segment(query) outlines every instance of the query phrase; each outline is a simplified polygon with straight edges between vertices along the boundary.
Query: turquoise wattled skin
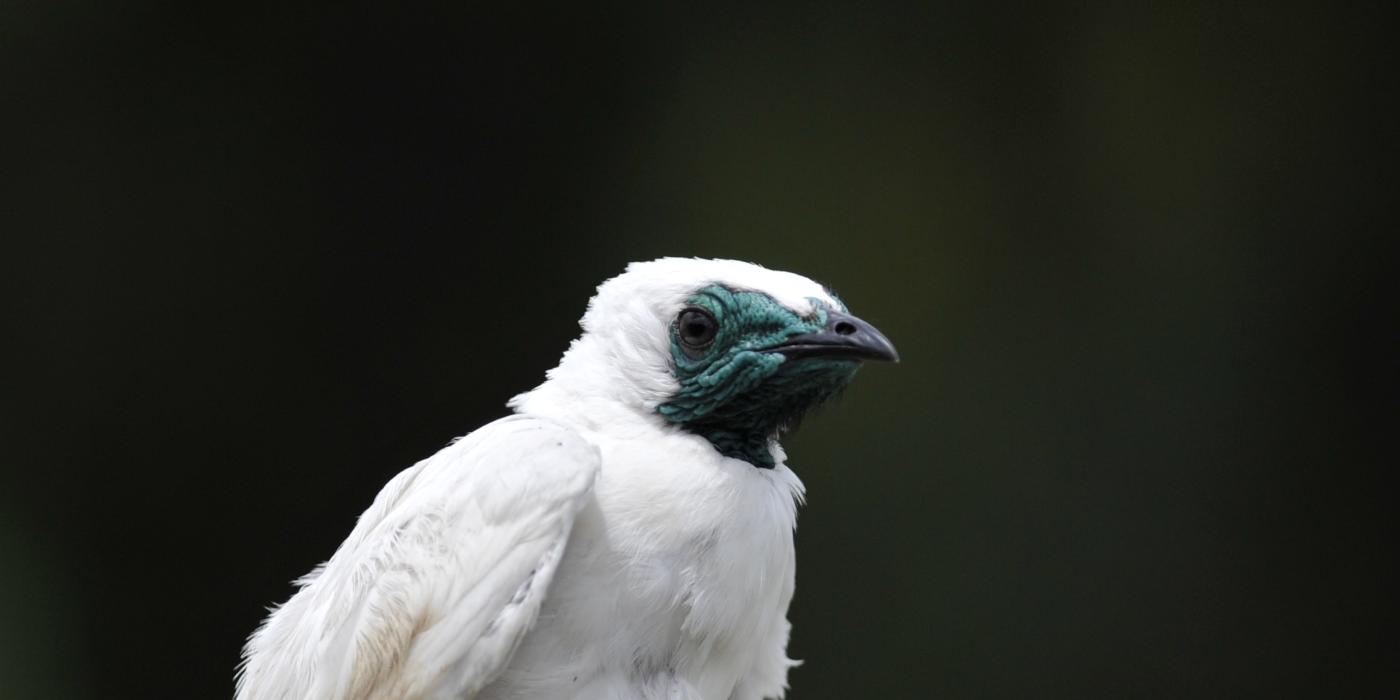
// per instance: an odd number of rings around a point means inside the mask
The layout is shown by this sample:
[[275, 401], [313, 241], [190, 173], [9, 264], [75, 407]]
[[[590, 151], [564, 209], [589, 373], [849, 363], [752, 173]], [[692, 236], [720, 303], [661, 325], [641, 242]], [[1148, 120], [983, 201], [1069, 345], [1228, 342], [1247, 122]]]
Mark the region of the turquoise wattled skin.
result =
[[848, 358], [829, 357], [792, 358], [771, 350], [794, 336], [820, 332], [827, 324], [826, 302], [813, 299], [814, 314], [801, 317], [766, 294], [714, 285], [704, 288], [688, 300], [688, 305], [711, 312], [719, 328], [712, 342], [699, 357], [691, 357], [683, 350], [675, 323], [670, 330], [674, 374], [681, 384], [678, 392], [656, 409], [664, 418], [706, 438], [721, 454], [746, 461], [761, 469], [774, 467], [770, 445], [780, 432], [795, 425], [807, 411], [838, 394], [854, 376], [861, 363]]

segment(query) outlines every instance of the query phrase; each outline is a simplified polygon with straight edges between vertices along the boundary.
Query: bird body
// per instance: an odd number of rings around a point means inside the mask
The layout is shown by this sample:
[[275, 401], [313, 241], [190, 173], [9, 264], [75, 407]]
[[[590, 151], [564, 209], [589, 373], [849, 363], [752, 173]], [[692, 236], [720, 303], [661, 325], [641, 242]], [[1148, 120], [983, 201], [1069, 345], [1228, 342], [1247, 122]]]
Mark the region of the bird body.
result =
[[806, 278], [744, 263], [670, 258], [634, 265], [601, 286], [581, 324], [584, 330], [543, 384], [509, 402], [516, 414], [483, 427], [390, 480], [338, 551], [250, 638], [238, 684], [239, 698], [577, 698], [754, 699], [783, 696], [788, 668], [786, 611], [794, 589], [795, 559], [792, 535], [803, 484], [787, 466], [776, 437], [787, 424], [846, 384], [860, 359], [894, 359], [893, 348], [873, 328], [846, 314], [840, 301]]
[[590, 499], [578, 515], [565, 554], [535, 627], [517, 651], [510, 667], [480, 698], [756, 698], [780, 696], [790, 662], [784, 652], [788, 635], [785, 613], [793, 592], [795, 563], [792, 535], [801, 483], [788, 468], [764, 470], [696, 448], [692, 440], [658, 431], [645, 439], [617, 439], [584, 432], [597, 446], [608, 468], [600, 472]]

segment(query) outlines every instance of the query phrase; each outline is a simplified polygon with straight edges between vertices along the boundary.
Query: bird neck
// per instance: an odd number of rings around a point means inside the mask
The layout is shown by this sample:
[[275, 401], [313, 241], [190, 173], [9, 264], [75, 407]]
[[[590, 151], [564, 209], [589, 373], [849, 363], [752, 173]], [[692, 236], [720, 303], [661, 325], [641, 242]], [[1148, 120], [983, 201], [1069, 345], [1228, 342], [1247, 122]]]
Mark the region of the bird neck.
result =
[[664, 423], [655, 414], [655, 407], [671, 390], [664, 386], [651, 387], [646, 377], [627, 372], [628, 363], [619, 363], [610, 355], [606, 346], [593, 337], [586, 335], [573, 343], [556, 367], [548, 372], [546, 380], [535, 388], [512, 398], [507, 405], [518, 412], [554, 418], [582, 430], [621, 434], [635, 431], [645, 424], [656, 426]]
[[775, 465], [774, 449], [777, 443], [777, 431], [775, 425], [772, 430], [756, 429], [736, 430], [723, 424], [686, 426], [687, 430], [703, 437], [722, 455], [747, 462], [758, 468], [771, 470]]

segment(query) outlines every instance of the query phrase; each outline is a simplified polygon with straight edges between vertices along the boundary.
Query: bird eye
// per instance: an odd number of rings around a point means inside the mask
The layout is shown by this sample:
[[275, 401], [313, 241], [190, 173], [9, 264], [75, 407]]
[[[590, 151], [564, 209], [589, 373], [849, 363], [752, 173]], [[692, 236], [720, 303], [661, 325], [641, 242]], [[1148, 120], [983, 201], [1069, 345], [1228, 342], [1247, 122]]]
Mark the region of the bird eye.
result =
[[708, 346], [714, 339], [718, 330], [718, 324], [712, 315], [707, 311], [696, 308], [688, 308], [681, 312], [677, 319], [677, 334], [685, 350], [699, 350]]

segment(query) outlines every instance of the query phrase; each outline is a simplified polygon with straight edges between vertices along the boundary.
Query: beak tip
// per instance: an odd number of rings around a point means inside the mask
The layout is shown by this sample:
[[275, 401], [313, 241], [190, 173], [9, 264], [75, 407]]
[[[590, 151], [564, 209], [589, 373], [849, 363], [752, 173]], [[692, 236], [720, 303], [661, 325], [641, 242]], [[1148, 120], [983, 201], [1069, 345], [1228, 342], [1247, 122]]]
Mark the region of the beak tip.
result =
[[886, 342], [884, 350], [880, 357], [876, 358], [893, 363], [899, 363], [901, 360], [899, 353], [892, 344]]

